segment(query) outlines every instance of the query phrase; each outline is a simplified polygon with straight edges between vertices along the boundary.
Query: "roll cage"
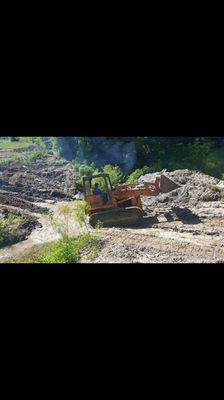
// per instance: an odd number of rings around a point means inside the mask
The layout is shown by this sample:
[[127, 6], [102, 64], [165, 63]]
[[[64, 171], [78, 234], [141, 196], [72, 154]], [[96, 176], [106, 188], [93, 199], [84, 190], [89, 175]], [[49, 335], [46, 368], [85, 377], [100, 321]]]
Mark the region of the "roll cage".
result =
[[93, 186], [92, 181], [97, 178], [104, 178], [105, 184], [107, 189], [105, 190], [108, 192], [113, 190], [113, 188], [109, 174], [101, 173], [103, 174], [91, 175], [83, 177], [83, 187], [85, 196], [87, 196], [87, 186], [89, 190], [90, 189], [94, 187]]

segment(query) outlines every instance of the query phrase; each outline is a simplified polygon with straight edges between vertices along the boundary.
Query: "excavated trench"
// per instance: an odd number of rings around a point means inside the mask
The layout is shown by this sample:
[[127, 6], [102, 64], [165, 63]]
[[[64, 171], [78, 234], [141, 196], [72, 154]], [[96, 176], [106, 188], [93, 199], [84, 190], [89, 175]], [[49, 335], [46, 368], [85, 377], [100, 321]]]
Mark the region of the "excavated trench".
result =
[[[143, 197], [142, 202], [145, 210], [148, 215], [144, 217], [143, 225], [129, 228], [104, 228], [98, 233], [101, 243], [101, 251], [95, 262], [100, 263], [218, 263], [224, 262], [224, 181], [194, 171], [180, 170], [170, 173], [165, 171], [165, 175], [172, 179], [181, 186], [171, 192], [154, 197]], [[49, 211], [53, 213], [55, 218], [59, 218], [56, 206], [62, 202], [67, 204], [77, 199], [77, 193], [76, 182], [78, 177], [69, 163], [56, 157], [49, 155], [44, 159], [27, 165], [19, 163], [13, 163], [9, 165], [0, 165], [0, 213], [3, 217], [12, 213], [23, 216], [25, 220], [24, 225], [21, 229], [21, 235], [17, 243], [0, 248], [0, 263], [7, 259], [13, 259], [36, 244], [41, 244], [58, 240], [59, 236], [53, 229], [45, 215]], [[158, 173], [141, 177], [140, 181], [154, 181]], [[72, 223], [73, 234], [78, 233], [78, 228]], [[89, 261], [83, 258], [82, 262]]]

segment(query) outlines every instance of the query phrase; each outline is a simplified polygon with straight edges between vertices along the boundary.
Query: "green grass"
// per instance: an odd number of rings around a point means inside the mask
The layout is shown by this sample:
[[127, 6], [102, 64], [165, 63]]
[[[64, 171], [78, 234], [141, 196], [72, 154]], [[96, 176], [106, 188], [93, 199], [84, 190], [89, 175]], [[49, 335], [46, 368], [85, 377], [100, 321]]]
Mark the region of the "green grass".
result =
[[9, 264], [19, 263], [28, 264], [65, 264], [69, 263], [74, 264], [79, 263], [83, 254], [85, 254], [86, 259], [93, 262], [98, 255], [100, 250], [99, 241], [90, 234], [85, 234], [76, 239], [72, 238], [64, 238], [53, 244], [52, 243], [34, 244], [30, 249], [25, 249], [22, 253], [15, 257], [0, 259], [0, 263]]
[[28, 164], [33, 162], [41, 158], [45, 155], [46, 151], [46, 150], [42, 148], [43, 149], [37, 149], [37, 150], [30, 153], [26, 153], [28, 154], [24, 156], [19, 156], [8, 158], [7, 158], [0, 160], [0, 164], [7, 165], [13, 162], [19, 162]]
[[[9, 164], [13, 162], [30, 163], [42, 157], [46, 154], [46, 147], [41, 138], [36, 137], [18, 137], [19, 141], [12, 142], [6, 139], [2, 140], [0, 137], [0, 152], [2, 152], [2, 156], [4, 156], [4, 152], [6, 153], [4, 159], [3, 157], [0, 161], [1, 164]], [[11, 154], [7, 154], [7, 150], [15, 150]], [[19, 154], [17, 150], [24, 150], [23, 154]], [[29, 150], [30, 146], [32, 146], [32, 150]]]
[[82, 235], [77, 238], [73, 238], [65, 237], [60, 240], [56, 243], [52, 245], [50, 249], [43, 255], [39, 258], [38, 262], [45, 264], [65, 264], [69, 263], [74, 264], [80, 262], [83, 252], [87, 258], [92, 261], [97, 257], [99, 250], [99, 244], [98, 240], [88, 233]]
[[0, 150], [22, 149], [24, 148], [25, 149], [30, 146], [33, 145], [32, 141], [22, 142], [23, 141], [16, 142], [12, 142], [7, 140], [1, 141], [0, 139]]

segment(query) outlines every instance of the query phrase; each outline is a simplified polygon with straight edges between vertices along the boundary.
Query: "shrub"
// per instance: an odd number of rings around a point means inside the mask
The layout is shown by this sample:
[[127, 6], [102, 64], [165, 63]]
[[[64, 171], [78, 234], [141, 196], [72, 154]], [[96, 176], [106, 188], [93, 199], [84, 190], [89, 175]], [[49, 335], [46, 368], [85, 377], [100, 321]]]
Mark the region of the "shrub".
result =
[[23, 159], [25, 159], [25, 162], [29, 162], [27, 163], [35, 161], [40, 158], [43, 157], [44, 153], [45, 153], [43, 149], [41, 150], [39, 150], [35, 151]]
[[61, 204], [58, 208], [58, 212], [60, 216], [60, 220], [55, 221], [50, 213], [49, 216], [53, 226], [61, 236], [61, 238], [57, 243], [53, 244], [46, 254], [42, 255], [38, 261], [42, 263], [60, 263], [64, 264], [69, 263], [79, 263], [82, 253], [85, 252], [90, 260], [94, 260], [98, 254], [99, 248], [99, 243], [93, 233], [86, 233], [81, 235], [76, 238], [70, 237], [69, 228], [69, 223], [73, 218], [82, 228], [85, 224], [87, 231], [86, 211], [89, 205], [84, 201], [67, 204]]
[[135, 182], [143, 175], [153, 172], [153, 171], [152, 167], [149, 167], [145, 166], [142, 169], [138, 169], [131, 173], [128, 178], [127, 181], [129, 183]]
[[53, 244], [49, 251], [47, 251], [45, 255], [40, 258], [40, 262], [43, 263], [76, 263], [79, 261], [79, 257], [77, 248], [75, 245], [75, 239], [74, 239], [67, 237], [63, 237], [65, 238], [59, 240], [57, 243]]
[[112, 184], [112, 185], [116, 185], [121, 182], [123, 178], [123, 174], [121, 168], [119, 166], [115, 166], [108, 164], [103, 167], [103, 172], [109, 174]]
[[88, 203], [85, 201], [78, 201], [80, 202], [76, 202], [74, 208], [74, 217], [76, 221], [77, 221], [80, 226], [81, 227], [83, 227], [85, 224], [86, 229], [88, 230], [87, 226], [86, 215], [87, 212], [89, 207]]
[[62, 203], [57, 206], [57, 213], [59, 218], [55, 219], [52, 213], [50, 212], [45, 216], [51, 224], [52, 228], [59, 234], [62, 239], [68, 237], [72, 236], [74, 232], [74, 229], [69, 229], [74, 227], [72, 223], [71, 225], [71, 221], [76, 221], [81, 228], [84, 226], [86, 227], [86, 230], [88, 230], [86, 214], [86, 210], [88, 209], [88, 203], [84, 201], [76, 201], [68, 204], [66, 203]]
[[40, 263], [48, 263], [65, 264], [70, 263], [74, 264], [79, 262], [81, 258], [81, 253], [85, 252], [88, 258], [93, 261], [97, 257], [99, 249], [99, 244], [97, 240], [89, 234], [84, 234], [77, 238], [73, 238], [65, 237], [60, 240], [56, 243], [52, 245], [52, 246], [39, 260]]
[[95, 174], [99, 173], [99, 171], [96, 167], [94, 163], [90, 163], [92, 164], [81, 164], [79, 167], [79, 172], [81, 176], [86, 176]]
[[82, 191], [83, 189], [83, 179], [82, 181], [83, 176], [93, 175], [96, 174], [100, 173], [100, 172], [96, 167], [94, 163], [89, 164], [83, 163], [81, 163], [81, 164], [75, 161], [74, 163], [73, 161], [73, 167], [78, 173], [79, 171], [80, 176], [79, 180], [76, 183], [78, 190]]
[[[96, 175], [101, 173], [105, 173], [109, 174], [111, 181], [112, 185], [116, 185], [120, 182], [121, 182], [123, 178], [123, 174], [121, 168], [118, 166], [114, 166], [109, 164], [104, 166], [99, 169], [98, 169], [94, 163], [88, 164], [90, 165], [84, 164], [73, 163], [73, 166], [76, 171], [78, 171], [81, 176], [79, 180], [77, 182], [77, 186], [79, 190], [83, 190], [82, 177], [85, 176], [92, 175]], [[100, 178], [96, 178], [93, 184], [98, 183], [101, 190], [106, 190], [104, 179]]]

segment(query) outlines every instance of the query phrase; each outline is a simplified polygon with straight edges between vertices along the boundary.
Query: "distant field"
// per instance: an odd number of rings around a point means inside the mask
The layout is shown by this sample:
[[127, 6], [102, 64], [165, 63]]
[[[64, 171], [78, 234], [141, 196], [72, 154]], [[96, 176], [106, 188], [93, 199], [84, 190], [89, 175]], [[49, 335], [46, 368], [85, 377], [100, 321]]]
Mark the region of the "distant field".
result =
[[31, 140], [29, 141], [25, 141], [13, 142], [6, 140], [1, 140], [0, 138], [0, 150], [22, 149], [26, 149], [28, 147], [33, 144]]
[[33, 142], [31, 137], [25, 137], [17, 141], [13, 142], [9, 140], [0, 138], [0, 164], [6, 164], [13, 161], [19, 161], [28, 162], [33, 161], [39, 157], [44, 154], [44, 147], [41, 148], [39, 144]]

